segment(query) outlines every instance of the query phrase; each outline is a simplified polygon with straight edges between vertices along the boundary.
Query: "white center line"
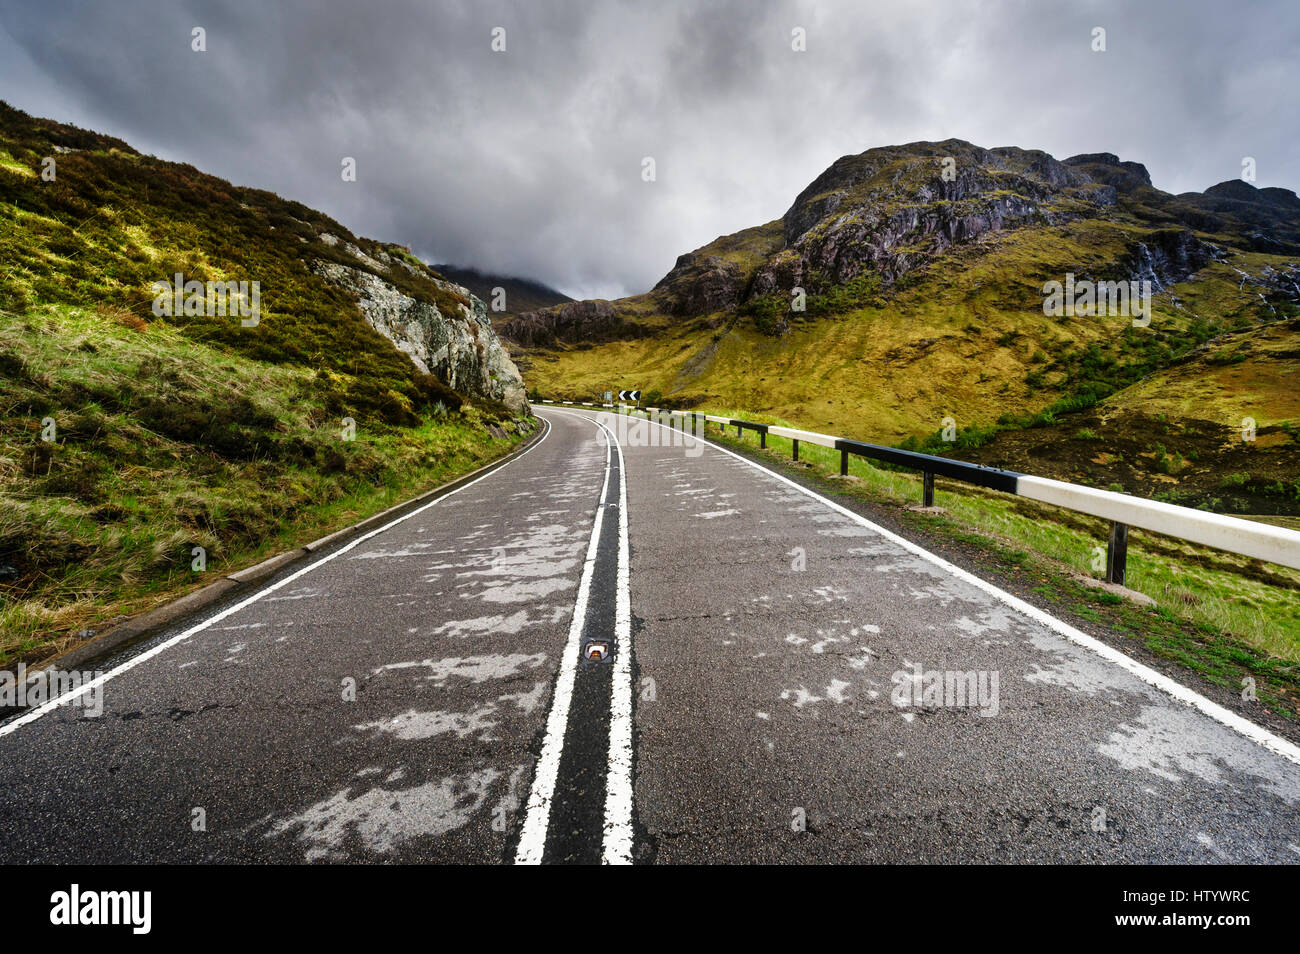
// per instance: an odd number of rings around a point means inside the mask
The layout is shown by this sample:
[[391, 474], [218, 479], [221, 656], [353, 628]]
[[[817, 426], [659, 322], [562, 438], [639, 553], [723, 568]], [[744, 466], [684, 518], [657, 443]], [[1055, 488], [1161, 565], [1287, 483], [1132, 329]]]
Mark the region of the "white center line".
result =
[[632, 817], [634, 796], [632, 782], [632, 710], [633, 700], [631, 666], [630, 579], [628, 532], [627, 476], [621, 447], [611, 431], [601, 424], [608, 434], [618, 455], [620, 480], [615, 633], [617, 652], [614, 667], [611, 695], [611, 719], [608, 756], [603, 862], [607, 864], [631, 864], [633, 845]]
[[515, 859], [516, 864], [541, 864], [543, 857], [549, 821], [568, 720], [595, 564], [609, 485], [612, 437], [607, 435], [605, 474], [576, 598], [574, 611], [558, 674], [542, 747], [526, 811], [526, 815]]

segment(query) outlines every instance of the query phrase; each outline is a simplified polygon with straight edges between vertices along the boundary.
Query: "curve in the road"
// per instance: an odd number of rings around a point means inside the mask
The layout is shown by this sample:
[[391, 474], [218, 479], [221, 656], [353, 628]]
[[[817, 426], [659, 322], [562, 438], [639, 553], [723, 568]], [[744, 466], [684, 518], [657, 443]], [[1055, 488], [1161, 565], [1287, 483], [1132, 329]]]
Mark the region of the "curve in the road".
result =
[[[504, 465], [359, 537], [152, 646], [99, 678], [113, 688], [94, 717], [65, 696], [0, 728], [0, 861], [521, 861], [525, 862], [1300, 861], [1300, 776], [1295, 747], [1053, 617], [806, 487], [731, 451], [644, 420], [637, 426], [590, 412], [538, 409], [547, 428], [536, 444]], [[998, 678], [989, 706], [898, 701], [899, 676], [925, 668]], [[607, 642], [611, 662], [583, 663], [581, 650], [593, 640]]]

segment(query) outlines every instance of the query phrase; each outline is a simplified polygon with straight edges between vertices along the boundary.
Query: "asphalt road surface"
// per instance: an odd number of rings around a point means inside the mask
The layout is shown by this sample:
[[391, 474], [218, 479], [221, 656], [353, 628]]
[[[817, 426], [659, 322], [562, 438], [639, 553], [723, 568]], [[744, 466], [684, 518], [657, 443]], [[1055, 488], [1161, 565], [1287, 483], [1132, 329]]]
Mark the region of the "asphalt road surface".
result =
[[662, 427], [559, 409], [538, 409], [550, 427], [526, 454], [391, 524], [279, 575], [255, 592], [159, 636], [83, 695], [0, 727], [0, 861], [15, 862], [1003, 862], [1300, 862], [1300, 766], [1294, 746], [1216, 714], [1212, 705], [1121, 657], [1071, 637], [1069, 628], [751, 462]]

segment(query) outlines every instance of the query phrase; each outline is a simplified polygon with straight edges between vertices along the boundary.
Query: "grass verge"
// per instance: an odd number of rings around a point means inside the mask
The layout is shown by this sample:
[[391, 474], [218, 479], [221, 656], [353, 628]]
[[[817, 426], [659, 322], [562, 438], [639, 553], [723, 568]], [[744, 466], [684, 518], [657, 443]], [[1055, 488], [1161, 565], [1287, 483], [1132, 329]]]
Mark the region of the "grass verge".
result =
[[353, 382], [338, 373], [263, 362], [191, 338], [161, 323], [147, 325], [115, 310], [49, 306], [0, 317], [0, 523], [0, 666], [38, 662], [114, 624], [283, 550], [289, 550], [494, 460], [521, 442], [535, 427], [532, 418], [512, 418], [501, 408], [431, 404], [416, 409], [416, 424], [389, 424], [376, 412], [348, 405]]

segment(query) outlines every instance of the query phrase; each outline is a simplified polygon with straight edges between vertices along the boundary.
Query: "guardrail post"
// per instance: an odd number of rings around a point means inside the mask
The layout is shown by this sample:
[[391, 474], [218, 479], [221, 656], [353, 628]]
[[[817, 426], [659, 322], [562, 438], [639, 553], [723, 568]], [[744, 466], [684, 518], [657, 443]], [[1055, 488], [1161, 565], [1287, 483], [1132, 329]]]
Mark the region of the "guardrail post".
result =
[[736, 435], [738, 439], [742, 437], [742, 428], [738, 423], [736, 426]]
[[798, 439], [793, 439], [792, 442], [793, 453], [792, 460], [796, 462], [799, 460], [799, 443]]
[[934, 473], [931, 471], [923, 471], [923, 506], [928, 508], [934, 506]]
[[848, 476], [848, 451], [844, 449], [841, 450], [840, 473], [841, 476]]
[[760, 448], [766, 448], [766, 431], [760, 431]]
[[1125, 584], [1128, 529], [1128, 525], [1118, 522], [1112, 522], [1111, 531], [1107, 551], [1106, 581], [1121, 585]]

